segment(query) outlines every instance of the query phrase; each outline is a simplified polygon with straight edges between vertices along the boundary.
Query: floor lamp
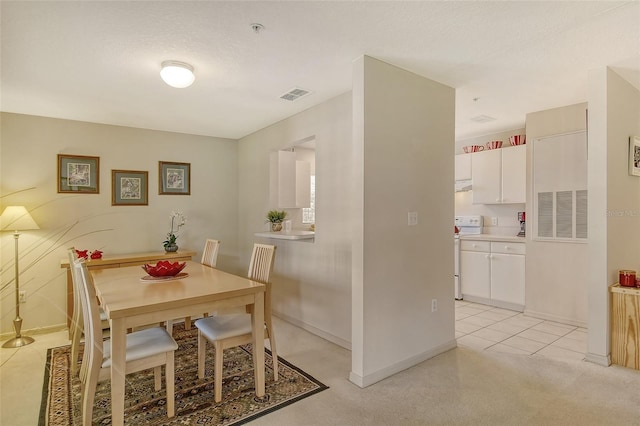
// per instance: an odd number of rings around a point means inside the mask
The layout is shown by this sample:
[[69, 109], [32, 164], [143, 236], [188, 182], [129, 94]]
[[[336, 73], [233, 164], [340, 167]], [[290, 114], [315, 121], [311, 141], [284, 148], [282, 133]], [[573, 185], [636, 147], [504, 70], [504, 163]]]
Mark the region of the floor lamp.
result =
[[15, 301], [16, 317], [13, 321], [16, 336], [3, 344], [2, 348], [15, 348], [25, 346], [33, 342], [33, 338], [21, 335], [22, 318], [20, 317], [19, 278], [19, 262], [18, 241], [21, 230], [27, 230], [40, 229], [24, 206], [7, 206], [0, 217], [0, 231], [13, 231], [15, 243], [15, 254], [14, 258], [15, 270]]

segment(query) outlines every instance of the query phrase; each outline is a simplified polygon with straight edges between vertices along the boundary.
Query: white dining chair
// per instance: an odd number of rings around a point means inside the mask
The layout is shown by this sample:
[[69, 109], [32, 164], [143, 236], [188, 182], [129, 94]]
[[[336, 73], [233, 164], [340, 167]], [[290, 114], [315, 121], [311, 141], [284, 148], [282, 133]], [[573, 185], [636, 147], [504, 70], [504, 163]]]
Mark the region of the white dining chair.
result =
[[[75, 376], [78, 372], [78, 362], [79, 345], [84, 332], [84, 323], [82, 311], [82, 304], [81, 300], [82, 290], [79, 286], [80, 280], [78, 276], [78, 271], [73, 267], [74, 263], [78, 258], [74, 247], [68, 249], [69, 266], [71, 270], [73, 298], [74, 302], [72, 316], [70, 324], [71, 346], [71, 374]], [[109, 322], [106, 314], [101, 308], [99, 308], [101, 328], [104, 330], [109, 330]], [[81, 365], [85, 366], [85, 353], [83, 353], [83, 357]], [[84, 374], [84, 370], [81, 366], [80, 374]]]
[[[219, 250], [220, 242], [219, 240], [211, 239], [207, 239], [205, 242], [201, 264], [209, 266], [215, 268], [217, 264], [217, 259]], [[166, 328], [168, 332], [172, 335], [173, 329], [173, 325], [176, 320], [166, 320]], [[185, 325], [185, 329], [190, 329], [191, 325], [191, 317], [185, 317], [184, 321]], [[203, 317], [207, 317], [210, 313], [203, 313]]]
[[[100, 324], [99, 313], [95, 290], [92, 279], [83, 260], [79, 259], [74, 261], [73, 267], [77, 270], [81, 285], [81, 298], [85, 332], [86, 373], [82, 379], [82, 402], [81, 406], [83, 426], [92, 425], [93, 406], [97, 384], [110, 378], [111, 360], [111, 349], [109, 340], [103, 340]], [[153, 368], [155, 379], [154, 383], [156, 392], [161, 389], [161, 366], [165, 364], [165, 380], [167, 407], [167, 415], [170, 419], [175, 413], [174, 390], [174, 353], [178, 346], [174, 339], [162, 327], [153, 327], [130, 333], [126, 335], [126, 361], [124, 375], [147, 369]]]
[[[250, 312], [238, 314], [222, 315], [203, 318], [195, 321], [195, 325], [198, 329], [198, 375], [200, 379], [204, 378], [206, 350], [206, 341], [212, 342], [214, 348], [214, 394], [215, 402], [220, 402], [222, 398], [222, 385], [223, 353], [225, 349], [253, 342]], [[278, 362], [275, 338], [272, 321], [271, 292], [270, 274], [274, 263], [276, 247], [272, 245], [254, 244], [249, 267], [248, 278], [266, 284], [264, 309], [265, 327], [265, 339], [268, 339], [272, 353], [274, 381], [278, 381]]]
[[211, 239], [207, 239], [205, 242], [205, 246], [203, 251], [203, 255], [201, 261], [202, 264], [215, 268], [217, 264], [217, 259], [219, 250], [220, 242], [219, 240]]

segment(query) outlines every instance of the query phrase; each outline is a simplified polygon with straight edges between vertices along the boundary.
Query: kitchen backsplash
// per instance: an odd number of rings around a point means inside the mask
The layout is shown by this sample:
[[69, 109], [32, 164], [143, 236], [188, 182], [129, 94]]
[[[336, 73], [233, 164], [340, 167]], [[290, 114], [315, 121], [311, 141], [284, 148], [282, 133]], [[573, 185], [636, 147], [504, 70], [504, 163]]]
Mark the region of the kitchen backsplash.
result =
[[[455, 216], [482, 215], [484, 222], [483, 233], [497, 235], [514, 236], [518, 234], [520, 230], [520, 225], [518, 221], [518, 212], [525, 211], [525, 204], [482, 205], [472, 204], [472, 191], [460, 192], [455, 193]], [[492, 218], [497, 218], [497, 225], [492, 224]]]

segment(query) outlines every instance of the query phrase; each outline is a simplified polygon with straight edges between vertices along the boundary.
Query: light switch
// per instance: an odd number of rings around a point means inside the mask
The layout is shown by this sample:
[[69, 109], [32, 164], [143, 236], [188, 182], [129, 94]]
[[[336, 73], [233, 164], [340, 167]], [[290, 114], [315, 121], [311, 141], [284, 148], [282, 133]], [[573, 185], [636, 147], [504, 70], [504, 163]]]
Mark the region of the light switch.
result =
[[408, 225], [410, 226], [414, 226], [418, 224], [418, 213], [416, 212], [408, 212]]

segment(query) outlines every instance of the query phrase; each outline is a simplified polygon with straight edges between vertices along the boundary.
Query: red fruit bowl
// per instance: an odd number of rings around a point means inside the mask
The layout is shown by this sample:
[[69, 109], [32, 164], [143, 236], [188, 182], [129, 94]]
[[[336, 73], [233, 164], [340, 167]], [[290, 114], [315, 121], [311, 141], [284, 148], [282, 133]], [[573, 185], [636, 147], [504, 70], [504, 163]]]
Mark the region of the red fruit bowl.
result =
[[173, 262], [165, 261], [161, 260], [154, 266], [146, 264], [141, 267], [151, 276], [156, 277], [175, 276], [185, 268], [187, 262]]

